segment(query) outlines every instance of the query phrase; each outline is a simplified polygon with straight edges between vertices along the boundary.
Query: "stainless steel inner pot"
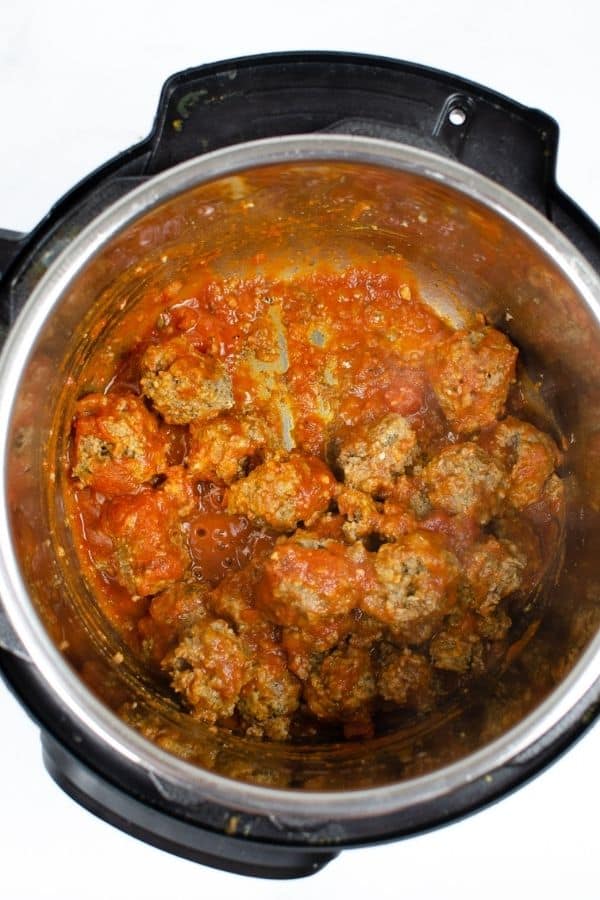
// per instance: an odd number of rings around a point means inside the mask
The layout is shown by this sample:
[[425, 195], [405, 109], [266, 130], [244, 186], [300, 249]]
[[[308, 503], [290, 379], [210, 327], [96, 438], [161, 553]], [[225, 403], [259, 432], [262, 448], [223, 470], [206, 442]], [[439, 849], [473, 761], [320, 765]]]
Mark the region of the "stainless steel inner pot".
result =
[[[39, 283], [10, 334], [0, 359], [0, 452], [3, 474], [0, 486], [0, 593], [6, 616], [51, 693], [73, 716], [81, 730], [145, 772], [167, 797], [191, 796], [246, 810], [315, 821], [389, 814], [442, 796], [519, 760], [599, 686], [600, 674], [600, 542], [597, 536], [600, 496], [600, 280], [584, 258], [547, 220], [506, 190], [454, 162], [423, 151], [380, 140], [325, 134], [256, 141], [195, 158], [147, 182], [103, 213], [72, 242]], [[565, 470], [568, 508], [565, 557], [541, 627], [521, 657], [497, 679], [443, 714], [367, 743], [312, 747], [269, 744], [213, 732], [184, 715], [172, 700], [158, 693], [128, 657], [118, 665], [120, 644], [103, 620], [80, 575], [60, 506], [60, 473], [57, 469], [73, 394], [69, 387], [105, 329], [110, 328], [150, 283], [165, 284], [192, 259], [204, 257], [225, 272], [241, 275], [260, 270], [260, 252], [289, 275], [323, 258], [336, 265], [400, 253], [414, 267], [423, 298], [458, 322], [480, 310], [516, 343], [533, 386], [568, 440]], [[349, 215], [359, 202], [361, 215]]]

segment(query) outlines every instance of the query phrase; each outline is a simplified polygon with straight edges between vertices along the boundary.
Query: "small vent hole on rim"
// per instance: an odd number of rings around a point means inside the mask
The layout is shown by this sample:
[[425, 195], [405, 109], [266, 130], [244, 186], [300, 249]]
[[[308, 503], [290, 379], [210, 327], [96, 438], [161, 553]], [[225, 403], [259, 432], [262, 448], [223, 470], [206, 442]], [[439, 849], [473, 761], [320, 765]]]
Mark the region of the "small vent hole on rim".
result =
[[456, 127], [459, 127], [464, 125], [467, 119], [467, 112], [461, 106], [456, 106], [451, 109], [448, 114], [448, 120], [450, 124]]

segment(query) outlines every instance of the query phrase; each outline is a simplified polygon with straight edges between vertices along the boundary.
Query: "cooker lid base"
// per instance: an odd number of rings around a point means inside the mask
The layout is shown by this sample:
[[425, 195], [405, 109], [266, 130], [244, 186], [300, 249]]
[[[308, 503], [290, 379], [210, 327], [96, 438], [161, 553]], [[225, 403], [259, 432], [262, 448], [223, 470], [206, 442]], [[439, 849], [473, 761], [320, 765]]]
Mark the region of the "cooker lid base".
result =
[[230, 816], [225, 833], [214, 832], [170, 815], [136, 799], [108, 782], [73, 756], [46, 732], [42, 732], [43, 759], [47, 770], [57, 785], [79, 804], [100, 818], [130, 835], [158, 848], [183, 858], [232, 873], [267, 879], [297, 879], [317, 873], [339, 854], [335, 851], [289, 847], [253, 841], [244, 836], [235, 837], [236, 817]]

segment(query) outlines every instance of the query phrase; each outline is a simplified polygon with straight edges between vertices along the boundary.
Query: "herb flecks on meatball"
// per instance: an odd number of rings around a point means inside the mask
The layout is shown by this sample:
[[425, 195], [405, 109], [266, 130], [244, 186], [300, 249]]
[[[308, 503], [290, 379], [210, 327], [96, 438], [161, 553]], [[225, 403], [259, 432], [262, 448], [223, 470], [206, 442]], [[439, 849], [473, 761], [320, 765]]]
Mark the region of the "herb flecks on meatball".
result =
[[382, 643], [380, 651], [380, 659], [377, 671], [377, 689], [382, 698], [400, 707], [419, 710], [427, 710], [434, 704], [435, 696], [432, 667], [424, 655], [407, 648], [400, 649], [388, 643]]
[[266, 736], [272, 740], [286, 740], [289, 736], [292, 717], [300, 704], [301, 682], [289, 670], [285, 655], [277, 643], [273, 642], [267, 646], [261, 645], [253, 656], [249, 679], [241, 690], [238, 709], [246, 728], [246, 733], [256, 737]]
[[191, 577], [183, 581], [174, 581], [151, 599], [147, 614], [141, 618], [137, 624], [137, 628], [142, 640], [144, 654], [154, 665], [158, 665], [166, 655], [184, 635], [194, 623], [210, 616], [206, 599], [207, 589]]
[[84, 485], [108, 495], [112, 495], [132, 492], [166, 469], [166, 442], [153, 415], [148, 411], [140, 398], [132, 394], [115, 394], [90, 394], [77, 402], [74, 426], [74, 461], [72, 475]]
[[368, 650], [348, 642], [327, 655], [309, 676], [304, 692], [305, 701], [311, 713], [318, 718], [347, 722], [361, 723], [363, 732], [369, 733], [371, 727], [370, 718], [371, 708], [377, 694], [373, 658]]
[[467, 616], [460, 619], [437, 632], [430, 642], [429, 649], [430, 660], [435, 668], [450, 672], [461, 673], [467, 672], [472, 666], [475, 654], [480, 649], [481, 643], [475, 625], [475, 618]]
[[189, 567], [190, 559], [184, 543], [179, 517], [175, 506], [161, 493], [147, 488], [134, 495], [117, 497], [103, 505], [101, 521], [102, 530], [112, 543], [112, 576], [133, 594], [143, 596], [154, 594], [166, 588], [183, 577]]
[[483, 541], [472, 546], [467, 553], [464, 570], [472, 591], [474, 608], [484, 616], [492, 613], [503, 598], [518, 590], [521, 585], [523, 572], [525, 568], [525, 560], [516, 546], [508, 541], [489, 536]]
[[458, 331], [436, 348], [430, 374], [433, 387], [439, 402], [452, 428], [457, 432], [468, 434], [492, 424], [503, 413], [510, 385], [514, 382], [517, 351], [505, 335], [490, 326], [472, 331]]
[[268, 460], [254, 470], [245, 478], [231, 485], [227, 500], [227, 508], [229, 513], [247, 516], [259, 524], [267, 525], [278, 531], [291, 532], [301, 523], [309, 526], [326, 510], [335, 494], [337, 487], [334, 477], [326, 465], [318, 457], [305, 456], [295, 450], [286, 458]]
[[432, 505], [451, 514], [459, 514], [471, 517], [481, 524], [489, 522], [500, 510], [505, 493], [506, 473], [494, 458], [472, 442], [447, 447], [424, 468], [422, 478], [427, 490], [429, 499]]
[[368, 494], [362, 491], [344, 487], [337, 496], [337, 503], [340, 513], [347, 518], [342, 527], [344, 536], [350, 544], [380, 530], [382, 511], [379, 504]]
[[346, 546], [334, 541], [325, 542], [324, 546], [308, 547], [291, 540], [278, 544], [264, 565], [264, 576], [258, 590], [257, 602], [263, 611], [275, 622], [284, 626], [306, 627], [346, 614], [359, 605], [366, 586], [372, 581], [372, 576], [366, 567], [366, 562], [356, 561], [351, 557]]
[[396, 477], [402, 474], [414, 460], [418, 452], [417, 438], [406, 418], [397, 414], [391, 413], [374, 423], [358, 428], [346, 439], [342, 441], [338, 459], [338, 463], [344, 474], [345, 483], [350, 487], [375, 495], [384, 495], [390, 492]]
[[500, 422], [487, 434], [482, 437], [481, 443], [505, 466], [509, 473], [507, 488], [507, 500], [515, 509], [520, 510], [541, 500], [545, 486], [561, 461], [561, 453], [551, 437], [527, 422], [511, 417]]
[[173, 689], [183, 695], [194, 716], [206, 723], [211, 725], [233, 714], [242, 689], [249, 676], [249, 662], [242, 643], [233, 630], [225, 621], [217, 619], [209, 622], [202, 621], [195, 624], [178, 645], [164, 660], [163, 666], [170, 675]]
[[250, 465], [262, 462], [262, 457], [271, 440], [266, 428], [259, 419], [249, 416], [222, 415], [211, 421], [195, 421], [190, 424], [187, 464], [193, 475], [202, 480], [230, 484], [248, 474]]
[[198, 352], [182, 338], [175, 338], [165, 343], [149, 346], [143, 357], [141, 387], [143, 392], [152, 402], [154, 407], [168, 424], [187, 424], [195, 420], [208, 420], [233, 407], [234, 403], [230, 376], [222, 362], [211, 356]]
[[459, 571], [457, 558], [448, 550], [440, 537], [426, 532], [414, 532], [399, 538], [395, 543], [383, 544], [375, 554], [374, 567], [378, 582], [377, 587], [362, 598], [360, 607], [375, 619], [380, 621], [405, 638], [408, 643], [420, 642], [428, 637], [455, 603], [456, 593], [455, 588]]

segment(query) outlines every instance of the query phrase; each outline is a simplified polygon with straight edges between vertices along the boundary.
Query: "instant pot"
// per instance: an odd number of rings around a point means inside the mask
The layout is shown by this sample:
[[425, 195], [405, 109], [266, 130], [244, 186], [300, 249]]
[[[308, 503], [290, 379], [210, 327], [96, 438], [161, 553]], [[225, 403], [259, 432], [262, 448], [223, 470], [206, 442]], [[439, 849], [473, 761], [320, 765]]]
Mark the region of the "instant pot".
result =
[[[41, 727], [45, 766], [59, 785], [83, 806], [136, 837], [190, 859], [239, 873], [278, 878], [311, 875], [347, 847], [398, 838], [446, 823], [491, 802], [537, 773], [581, 735], [597, 715], [600, 685], [600, 231], [554, 182], [559, 128], [550, 117], [454, 76], [390, 59], [333, 53], [290, 53], [237, 59], [179, 73], [165, 83], [151, 136], [100, 168], [67, 194], [29, 236], [0, 231], [0, 301], [6, 340], [0, 364], [1, 455], [4, 476], [0, 490], [0, 667], [8, 685]], [[457, 297], [507, 332], [519, 347], [535, 392], [553, 413], [566, 444], [567, 523], [565, 553], [540, 626], [522, 654], [495, 679], [431, 722], [345, 746], [287, 747], [208, 732], [155, 692], [133, 665], [114, 662], [121, 652], [91, 602], [87, 604], [52, 486], [52, 454], [59, 453], [61, 405], [78, 362], [93, 348], [98, 318], [115, 314], [107, 298], [135, 299], [136, 273], [152, 282], [173, 275], [201, 240], [233, 267], [252, 254], [237, 214], [223, 201], [247, 196], [272, 223], [288, 204], [281, 178], [301, 183], [308, 172], [315, 208], [300, 217], [294, 232], [276, 236], [267, 247], [292, 263], [304, 253], [341, 253], [351, 240], [363, 255], [400, 252], [415, 266], [425, 298], [448, 314]], [[371, 184], [373, 198], [365, 228], [348, 230], [343, 207], [320, 209], [317, 198], [331, 174], [344, 179], [349, 196]], [[337, 225], [335, 247], [322, 238], [324, 219]], [[216, 225], [199, 221], [210, 204], [220, 210]]]

